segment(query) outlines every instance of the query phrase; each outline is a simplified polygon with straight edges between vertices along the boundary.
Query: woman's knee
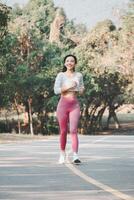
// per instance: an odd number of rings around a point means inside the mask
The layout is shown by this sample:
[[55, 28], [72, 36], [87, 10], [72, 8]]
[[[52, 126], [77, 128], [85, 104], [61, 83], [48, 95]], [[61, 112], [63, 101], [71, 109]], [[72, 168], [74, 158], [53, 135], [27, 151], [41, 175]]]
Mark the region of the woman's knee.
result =
[[72, 135], [76, 135], [77, 133], [77, 129], [75, 128], [71, 129], [70, 128], [70, 132]]
[[62, 129], [60, 132], [60, 133], [62, 136], [66, 136], [67, 134], [67, 129]]

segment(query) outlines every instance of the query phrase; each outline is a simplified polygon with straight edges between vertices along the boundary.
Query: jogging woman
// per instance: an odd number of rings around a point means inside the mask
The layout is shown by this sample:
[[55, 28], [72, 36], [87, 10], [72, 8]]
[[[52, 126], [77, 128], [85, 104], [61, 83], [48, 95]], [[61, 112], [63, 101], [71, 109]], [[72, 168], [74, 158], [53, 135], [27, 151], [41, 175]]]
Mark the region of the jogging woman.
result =
[[80, 116], [80, 108], [79, 103], [77, 97], [78, 94], [83, 94], [84, 90], [83, 77], [81, 73], [80, 72], [76, 72], [75, 69], [77, 62], [77, 58], [73, 55], [67, 55], [64, 59], [64, 66], [62, 72], [58, 73], [55, 82], [54, 86], [54, 90], [55, 94], [60, 94], [61, 96], [59, 102], [57, 106], [56, 115], [58, 120], [60, 131], [60, 154], [59, 163], [62, 164], [66, 162], [66, 155], [65, 151], [66, 147], [67, 137], [68, 130], [70, 132], [72, 145], [73, 157], [73, 163], [76, 164], [82, 163], [81, 162], [78, 156], [78, 145], [79, 145], [77, 129], [78, 131], [78, 124]]

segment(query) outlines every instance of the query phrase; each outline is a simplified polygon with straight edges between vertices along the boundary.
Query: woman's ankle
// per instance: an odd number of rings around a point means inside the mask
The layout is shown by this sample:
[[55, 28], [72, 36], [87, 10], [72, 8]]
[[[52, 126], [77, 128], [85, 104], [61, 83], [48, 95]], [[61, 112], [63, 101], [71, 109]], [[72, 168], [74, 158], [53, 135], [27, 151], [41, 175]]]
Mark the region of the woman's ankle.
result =
[[65, 151], [60, 151], [59, 164], [64, 164], [65, 162], [66, 156]]
[[79, 159], [78, 154], [77, 152], [73, 152], [73, 160]]

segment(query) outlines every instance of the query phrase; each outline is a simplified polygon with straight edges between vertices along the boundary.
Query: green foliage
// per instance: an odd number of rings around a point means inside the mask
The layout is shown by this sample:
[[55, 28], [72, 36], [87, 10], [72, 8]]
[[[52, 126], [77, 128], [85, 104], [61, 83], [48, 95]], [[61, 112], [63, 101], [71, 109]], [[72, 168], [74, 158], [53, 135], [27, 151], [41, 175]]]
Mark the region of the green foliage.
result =
[[6, 6], [5, 4], [0, 3], [0, 42], [1, 40], [2, 39], [4, 35], [6, 35], [8, 23], [10, 17], [9, 16], [11, 8]]
[[[134, 62], [133, 55], [134, 55], [133, 38], [133, 29], [134, 25], [133, 14], [133, 1], [128, 12], [124, 14], [122, 21], [122, 27], [118, 31], [111, 20], [106, 20], [99, 23], [88, 34], [84, 25], [75, 25], [73, 21], [69, 21], [65, 15], [64, 10], [60, 10], [61, 14], [65, 17], [65, 22], [60, 31], [60, 45], [49, 42], [50, 28], [57, 12], [52, 0], [30, 0], [28, 4], [22, 9], [16, 4], [12, 10], [11, 21], [9, 22], [9, 9], [7, 7], [0, 4], [1, 28], [1, 35], [5, 36], [1, 39], [0, 48], [0, 107], [5, 107], [14, 104], [15, 97], [18, 104], [23, 103], [28, 111], [28, 102], [31, 97], [32, 101], [32, 111], [36, 116], [34, 128], [40, 127], [40, 133], [47, 134], [54, 133], [58, 131], [54, 116], [59, 97], [54, 95], [53, 88], [55, 78], [58, 72], [62, 70], [63, 60], [64, 56], [69, 53], [74, 53], [78, 59], [78, 65], [76, 70], [81, 71], [84, 77], [85, 93], [83, 97], [80, 97], [81, 108], [83, 115], [80, 123], [84, 133], [88, 133], [89, 130], [94, 131], [98, 128], [102, 128], [101, 121], [105, 110], [117, 109], [122, 104], [124, 100], [127, 102], [131, 99], [133, 103], [134, 73], [133, 67]], [[6, 30], [9, 23], [9, 33]], [[124, 74], [124, 69], [126, 70]]]
[[35, 28], [40, 31], [40, 34], [45, 34], [48, 38], [50, 30], [50, 25], [54, 18], [55, 14], [55, 10], [54, 6], [53, 1], [41, 0], [31, 0], [25, 8], [24, 12], [26, 16], [30, 21], [34, 23]]

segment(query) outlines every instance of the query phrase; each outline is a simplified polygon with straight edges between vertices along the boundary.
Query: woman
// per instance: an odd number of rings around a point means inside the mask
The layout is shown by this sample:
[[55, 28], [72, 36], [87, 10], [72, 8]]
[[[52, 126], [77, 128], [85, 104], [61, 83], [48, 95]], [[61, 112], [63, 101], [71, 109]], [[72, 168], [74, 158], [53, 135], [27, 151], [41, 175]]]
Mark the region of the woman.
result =
[[75, 72], [75, 67], [77, 63], [77, 58], [73, 55], [67, 55], [64, 59], [64, 66], [62, 72], [58, 73], [57, 77], [56, 78], [54, 86], [54, 90], [55, 94], [61, 94], [61, 97], [58, 104], [56, 114], [59, 123], [60, 131], [60, 148], [61, 152], [60, 154], [59, 163], [61, 164], [65, 163], [66, 157], [65, 150], [66, 146], [68, 127], [68, 123], [69, 125], [69, 131], [71, 135], [72, 146], [73, 154], [73, 163], [76, 164], [82, 163], [81, 162], [78, 156], [78, 136], [77, 131], [78, 127], [78, 123], [80, 116], [80, 108], [79, 103], [77, 99], [77, 94], [82, 94], [84, 90], [83, 77], [81, 73], [77, 72]]

